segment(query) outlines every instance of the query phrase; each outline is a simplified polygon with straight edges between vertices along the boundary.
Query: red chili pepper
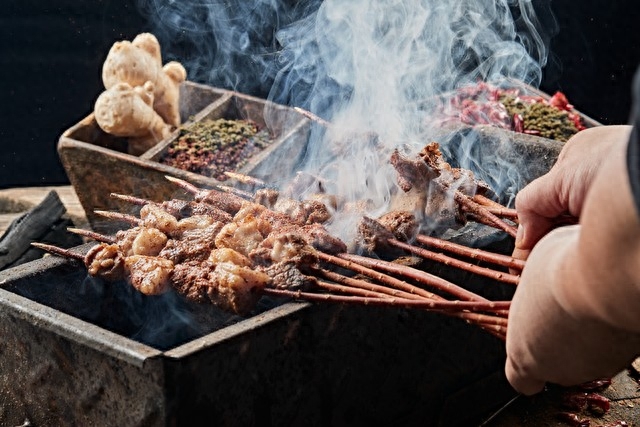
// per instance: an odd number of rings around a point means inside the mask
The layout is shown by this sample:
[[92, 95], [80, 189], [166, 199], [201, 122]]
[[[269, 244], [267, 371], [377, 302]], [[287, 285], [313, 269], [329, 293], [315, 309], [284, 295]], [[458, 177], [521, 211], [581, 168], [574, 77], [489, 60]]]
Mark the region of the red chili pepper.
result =
[[606, 413], [610, 410], [610, 400], [604, 396], [596, 393], [590, 393], [586, 395], [586, 400], [589, 410], [599, 415], [602, 415]]
[[525, 132], [524, 131], [524, 125], [523, 118], [519, 113], [518, 115], [517, 113], [513, 115], [513, 131], [521, 133]]
[[610, 386], [612, 382], [612, 378], [601, 378], [581, 384], [576, 387], [584, 391], [591, 391], [602, 390]]
[[576, 393], [570, 392], [572, 393], [567, 393], [562, 396], [562, 406], [567, 409], [577, 411], [581, 411], [586, 408], [587, 404], [587, 393], [581, 392], [583, 393], [577, 392]]
[[573, 427], [590, 427], [590, 420], [586, 419], [581, 419], [577, 414], [569, 412], [560, 412], [557, 414], [557, 418], [564, 423]]
[[578, 114], [569, 112], [568, 115], [569, 119], [573, 122], [577, 130], [580, 131], [586, 129], [586, 125], [585, 127], [580, 117]]
[[561, 110], [570, 111], [573, 109], [573, 106], [569, 103], [567, 98], [562, 92], [558, 91], [549, 99], [548, 103], [553, 106]]

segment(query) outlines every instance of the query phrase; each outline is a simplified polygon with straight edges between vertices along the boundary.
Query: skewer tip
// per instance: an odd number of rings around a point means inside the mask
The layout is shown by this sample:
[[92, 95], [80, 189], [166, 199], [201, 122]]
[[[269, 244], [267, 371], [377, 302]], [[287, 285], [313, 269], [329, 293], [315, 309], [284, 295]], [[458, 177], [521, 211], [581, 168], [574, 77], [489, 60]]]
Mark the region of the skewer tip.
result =
[[266, 182], [254, 177], [236, 172], [230, 171], [224, 171], [224, 174], [230, 178], [234, 179], [240, 182], [253, 185], [266, 187], [267, 186]]
[[300, 114], [315, 122], [327, 127], [331, 126], [331, 123], [313, 113], [309, 111], [296, 106], [292, 108]]
[[110, 193], [110, 197], [115, 199], [120, 200], [138, 205], [145, 205], [149, 203], [151, 201], [140, 198], [134, 196], [116, 193]]
[[234, 194], [247, 199], [251, 199], [253, 198], [253, 194], [236, 188], [224, 185], [219, 184], [214, 187], [218, 190], [227, 193]]
[[177, 185], [181, 188], [190, 193], [194, 194], [199, 193], [200, 189], [194, 185], [186, 181], [169, 175], [165, 175], [165, 179]]
[[49, 253], [67, 258], [81, 260], [85, 259], [83, 255], [57, 246], [36, 242], [31, 242], [31, 245], [35, 247], [43, 250]]
[[117, 212], [100, 210], [94, 210], [94, 213], [98, 215], [109, 219], [126, 222], [126, 223], [138, 225], [142, 223], [142, 219], [136, 217], [132, 215], [125, 214]]
[[115, 238], [98, 233], [91, 230], [88, 230], [71, 227], [67, 227], [67, 231], [85, 237], [101, 242], [108, 243], [112, 244], [116, 242]]

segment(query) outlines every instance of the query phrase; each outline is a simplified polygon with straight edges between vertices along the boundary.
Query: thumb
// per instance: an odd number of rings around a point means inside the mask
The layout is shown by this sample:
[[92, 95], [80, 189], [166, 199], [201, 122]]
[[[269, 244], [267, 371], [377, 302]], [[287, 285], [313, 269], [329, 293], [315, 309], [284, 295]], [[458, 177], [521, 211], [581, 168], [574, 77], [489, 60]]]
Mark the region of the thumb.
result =
[[528, 250], [533, 248], [537, 242], [555, 226], [557, 218], [568, 210], [565, 202], [564, 204], [556, 187], [557, 182], [554, 178], [553, 171], [535, 180], [518, 193], [516, 200], [516, 209], [518, 213], [519, 225], [516, 240], [516, 248], [522, 250]]
[[510, 357], [508, 357], [505, 366], [505, 372], [507, 379], [513, 388], [520, 393], [530, 396], [540, 392], [544, 390], [545, 382], [534, 379], [521, 374], [517, 366]]

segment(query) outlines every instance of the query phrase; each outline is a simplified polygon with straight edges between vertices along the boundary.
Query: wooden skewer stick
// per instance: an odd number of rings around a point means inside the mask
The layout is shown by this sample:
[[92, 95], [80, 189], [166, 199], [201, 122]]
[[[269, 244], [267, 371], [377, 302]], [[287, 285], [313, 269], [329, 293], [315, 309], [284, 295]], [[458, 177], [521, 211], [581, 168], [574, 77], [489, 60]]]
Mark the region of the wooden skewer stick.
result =
[[430, 236], [419, 234], [416, 237], [416, 241], [419, 243], [462, 256], [483, 261], [488, 262], [505, 267], [522, 270], [525, 265], [525, 261], [514, 258], [513, 257], [466, 246], [450, 242], [445, 240]]
[[323, 126], [327, 127], [331, 127], [332, 125], [331, 123], [311, 112], [307, 110], [303, 109], [299, 107], [293, 107], [295, 111], [296, 111], [311, 120]]
[[[360, 296], [374, 298], [394, 298], [388, 292], [397, 290], [391, 289], [384, 286], [374, 285], [374, 287], [367, 289], [362, 289], [359, 283], [356, 288], [350, 285], [338, 285], [320, 280], [317, 282], [318, 286], [329, 291], [355, 296]], [[490, 315], [478, 313], [461, 312], [454, 315], [474, 324], [507, 326], [507, 319], [503, 316]], [[409, 300], [425, 300], [420, 296], [399, 291], [397, 295], [396, 301]], [[330, 273], [325, 276], [335, 282], [335, 279], [350, 279], [350, 278], [324, 269], [321, 273]], [[354, 282], [368, 283], [362, 280], [353, 279]], [[342, 281], [339, 283], [348, 283], [353, 284], [353, 281]]]
[[227, 193], [214, 189], [209, 190], [201, 189], [190, 183], [181, 179], [169, 176], [165, 176], [167, 180], [175, 184], [184, 190], [194, 195], [196, 201], [208, 204], [217, 208], [221, 209], [234, 216], [247, 200], [232, 193]]
[[192, 194], [197, 194], [202, 191], [204, 191], [190, 183], [184, 180], [168, 175], [164, 177], [171, 182], [175, 184], [184, 190]]
[[[507, 318], [479, 313], [463, 312], [452, 312], [442, 311], [442, 313], [463, 319], [469, 323], [485, 326], [500, 326], [507, 327]], [[333, 283], [329, 283], [324, 281], [317, 281], [317, 286], [328, 291], [346, 294], [350, 296], [359, 296], [372, 298], [393, 299], [392, 297], [387, 294], [358, 288], [353, 288], [349, 286], [337, 285]], [[405, 299], [401, 298], [399, 299], [395, 299], [395, 302], [400, 303]], [[435, 312], [441, 312], [437, 310], [432, 310]]]
[[224, 173], [225, 175], [242, 183], [256, 186], [261, 187], [268, 187], [267, 183], [257, 178], [244, 174], [236, 172], [226, 171]]
[[438, 262], [469, 272], [494, 279], [494, 280], [510, 284], [517, 285], [519, 281], [519, 276], [483, 267], [442, 254], [408, 244], [395, 239], [387, 239], [388, 244], [419, 256], [423, 258]]
[[317, 254], [318, 258], [324, 261], [335, 265], [364, 275], [380, 282], [386, 285], [403, 291], [421, 296], [430, 300], [442, 300], [443, 298], [438, 295], [415, 286], [403, 281], [366, 267], [355, 262], [318, 251]]
[[[486, 211], [498, 217], [506, 219], [513, 222], [516, 224], [519, 222], [517, 216], [515, 217], [508, 213], [505, 216], [505, 212], [503, 210], [486, 206], [483, 206]], [[467, 208], [462, 205], [461, 210], [466, 213], [469, 218], [474, 221], [490, 226], [495, 227], [494, 223], [486, 219], [481, 218], [472, 212]]]
[[512, 220], [518, 220], [518, 215], [515, 209], [508, 208], [482, 195], [476, 195], [471, 199], [479, 204], [483, 206], [490, 212], [500, 217], [508, 218]]
[[254, 194], [243, 190], [228, 186], [219, 184], [215, 186], [217, 190], [227, 193], [235, 194], [235, 195], [239, 196], [248, 200], [253, 200], [254, 196]]
[[[468, 298], [472, 299], [453, 301], [449, 301], [438, 295], [412, 285], [396, 278], [374, 270], [368, 267], [378, 263], [380, 266], [386, 262], [382, 261], [350, 254], [341, 254], [337, 256], [330, 255], [322, 252], [317, 252], [318, 258], [335, 265], [359, 273], [376, 280], [386, 285], [429, 300], [442, 302], [443, 301], [470, 304], [476, 303], [481, 306], [492, 302], [484, 298], [436, 276], [432, 276], [433, 280], [430, 286], [451, 293], [452, 288], [459, 295], [464, 295]], [[490, 311], [494, 314], [505, 317], [509, 314], [505, 309], [497, 308]], [[410, 269], [418, 273], [427, 275], [429, 274], [404, 266], [398, 266], [399, 271], [406, 271]], [[364, 260], [363, 265], [358, 263]]]
[[397, 289], [383, 286], [363, 280], [345, 276], [335, 272], [325, 269], [319, 268], [314, 271], [314, 273], [332, 281], [349, 287], [350, 288], [358, 288], [374, 292], [385, 294], [389, 297], [408, 299], [416, 299], [421, 300], [425, 299], [424, 297]]
[[486, 325], [491, 325], [502, 326], [506, 328], [508, 324], [508, 319], [501, 317], [479, 313], [461, 312], [459, 317], [468, 321], [471, 323], [478, 323]]
[[492, 213], [487, 210], [484, 206], [480, 205], [458, 190], [454, 191], [454, 198], [456, 202], [478, 217], [487, 221], [495, 226], [496, 228], [501, 229], [506, 232], [515, 239], [517, 231], [515, 227], [507, 223]]
[[82, 236], [104, 243], [115, 244], [118, 240], [114, 237], [105, 235], [89, 230], [82, 229], [69, 227], [68, 226], [67, 231]]
[[[402, 308], [406, 308], [409, 303], [411, 309], [421, 309], [453, 317], [459, 318], [470, 324], [476, 325], [500, 339], [504, 341], [506, 337], [507, 319], [497, 317], [480, 313], [475, 313], [464, 311], [454, 311], [435, 309], [421, 304], [417, 307], [415, 303], [430, 303], [425, 300], [413, 300], [389, 298], [385, 296], [381, 297], [374, 297], [350, 294], [351, 295], [319, 294], [315, 293], [266, 288], [262, 292], [268, 295], [286, 297], [312, 302], [328, 302], [357, 305], [363, 305]], [[318, 285], [328, 290], [337, 291], [339, 286], [327, 283], [320, 283]], [[362, 290], [370, 295], [374, 295], [377, 293]]]
[[321, 280], [317, 280], [316, 283], [318, 288], [324, 289], [330, 292], [345, 294], [353, 296], [357, 296], [373, 298], [381, 298], [392, 299], [394, 298], [385, 293], [378, 292], [357, 287], [354, 287], [331, 283]]
[[369, 268], [382, 270], [388, 273], [394, 273], [414, 280], [422, 284], [429, 286], [447, 293], [464, 301], [488, 301], [488, 300], [476, 294], [458, 286], [453, 283], [441, 278], [408, 266], [401, 265], [377, 259], [350, 254], [339, 254], [338, 256], [341, 258]]
[[432, 310], [461, 311], [467, 310], [471, 311], [492, 312], [504, 310], [508, 310], [511, 303], [510, 301], [489, 301], [485, 302], [471, 301], [426, 300], [416, 300], [371, 298], [351, 296], [344, 296], [328, 294], [320, 294], [308, 292], [284, 290], [269, 288], [264, 288], [263, 293], [275, 296], [287, 297], [302, 300], [321, 302], [331, 302], [352, 304], [378, 306], [412, 308]]
[[497, 208], [486, 206], [487, 211], [499, 217], [510, 219], [512, 221], [517, 223], [518, 221], [518, 216], [515, 210], [508, 209], [504, 208]]
[[32, 242], [31, 245], [47, 252], [67, 258], [84, 261], [84, 255], [67, 249], [62, 248], [52, 245], [35, 242]]
[[143, 220], [132, 215], [120, 213], [118, 212], [98, 210], [94, 210], [94, 213], [109, 219], [116, 220], [128, 223], [132, 225], [138, 226], [143, 224]]
[[121, 194], [117, 193], [110, 193], [110, 197], [113, 198], [124, 201], [131, 204], [142, 206], [152, 203], [156, 203], [154, 202], [146, 199], [140, 198], [134, 196]]

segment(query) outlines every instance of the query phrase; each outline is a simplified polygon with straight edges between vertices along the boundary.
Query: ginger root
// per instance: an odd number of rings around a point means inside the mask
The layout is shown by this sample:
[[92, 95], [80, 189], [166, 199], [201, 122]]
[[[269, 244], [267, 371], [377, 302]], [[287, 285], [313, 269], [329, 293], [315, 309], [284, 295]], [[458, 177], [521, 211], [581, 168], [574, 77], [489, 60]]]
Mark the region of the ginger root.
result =
[[171, 128], [153, 108], [154, 100], [154, 84], [148, 81], [142, 86], [133, 87], [125, 82], [117, 83], [102, 93], [98, 98], [95, 104], [94, 111], [95, 118], [99, 126], [106, 132], [113, 135], [129, 138], [129, 153], [135, 155], [142, 154], [161, 140], [169, 136]]
[[98, 98], [95, 104], [94, 113], [96, 121], [102, 130], [112, 135], [128, 138], [128, 153], [136, 155], [141, 154], [163, 139], [169, 136], [172, 128], [180, 125], [179, 98], [180, 84], [186, 80], [186, 70], [179, 62], [169, 62], [163, 68], [159, 42], [151, 33], [141, 33], [132, 41], [118, 41], [112, 46], [103, 65], [102, 78], [106, 89]]
[[127, 83], [132, 87], [144, 85], [148, 80], [154, 84], [154, 101], [153, 106], [155, 110], [169, 125], [176, 126], [180, 125], [179, 104], [179, 85], [186, 80], [186, 70], [179, 62], [169, 62], [163, 68], [159, 42], [155, 36], [149, 33], [141, 33], [132, 42], [120, 41], [115, 43], [110, 50], [104, 63], [102, 73], [102, 77], [105, 88], [108, 89], [120, 83]]

